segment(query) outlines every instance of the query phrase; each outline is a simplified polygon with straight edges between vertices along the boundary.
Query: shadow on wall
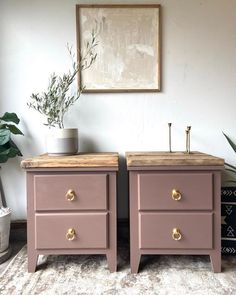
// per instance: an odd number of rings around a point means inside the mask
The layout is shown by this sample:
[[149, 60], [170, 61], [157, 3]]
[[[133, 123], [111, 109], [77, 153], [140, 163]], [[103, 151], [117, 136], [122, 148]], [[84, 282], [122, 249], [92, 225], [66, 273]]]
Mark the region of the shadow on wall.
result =
[[[26, 177], [25, 176], [21, 168], [21, 162], [23, 158], [24, 157], [15, 157], [17, 158], [7, 160], [7, 163], [2, 164], [2, 166], [0, 172], [0, 190], [2, 197], [3, 201], [3, 205], [7, 207], [9, 206], [9, 199], [8, 195], [9, 189], [17, 195], [18, 193], [21, 197], [18, 197], [13, 200], [16, 206], [16, 207], [21, 205], [20, 204], [23, 198], [25, 198], [25, 193], [22, 193], [21, 188], [20, 190], [19, 186], [22, 181], [22, 178], [17, 179], [17, 178], [20, 174], [24, 179]], [[25, 179], [24, 182], [25, 184]]]
[[[128, 195], [128, 176], [125, 157], [123, 155], [119, 155], [119, 169], [118, 173], [117, 190], [117, 196], [118, 218], [121, 219], [127, 219], [129, 214]], [[93, 153], [100, 152], [99, 147], [95, 144], [97, 143], [90, 138], [92, 137], [88, 137], [81, 134], [79, 134], [79, 152]]]
[[23, 159], [25, 156], [24, 151], [30, 151], [32, 155], [36, 155], [39, 154], [38, 145], [36, 144], [32, 144], [34, 141], [34, 137], [28, 126], [23, 118], [21, 118], [21, 122], [20, 123], [24, 131], [24, 149], [25, 150], [21, 151], [23, 155]]
[[[4, 90], [3, 83], [2, 79], [0, 79], [0, 111], [1, 109], [0, 117], [3, 113], [3, 103], [2, 103], [4, 100], [4, 95], [3, 88]], [[0, 77], [3, 77], [3, 67], [1, 66], [1, 62], [0, 64]]]
[[236, 177], [235, 173], [225, 170], [223, 170], [221, 174], [222, 176], [222, 186], [235, 186], [236, 181]]
[[125, 157], [122, 155], [120, 155], [119, 158], [119, 163], [118, 182], [118, 192], [117, 196], [118, 212], [118, 218], [121, 219], [127, 219], [129, 215], [129, 207], [128, 188], [128, 174], [127, 170]]
[[98, 152], [98, 148], [96, 144], [91, 138], [92, 137], [88, 137], [81, 134], [79, 134], [79, 152], [94, 153]]

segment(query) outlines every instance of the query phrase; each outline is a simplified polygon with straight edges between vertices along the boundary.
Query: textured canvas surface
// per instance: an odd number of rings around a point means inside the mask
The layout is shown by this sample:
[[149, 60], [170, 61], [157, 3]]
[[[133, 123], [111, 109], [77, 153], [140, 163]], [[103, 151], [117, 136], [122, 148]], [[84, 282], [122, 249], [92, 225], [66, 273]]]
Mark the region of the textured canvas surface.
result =
[[[158, 68], [159, 59], [158, 46], [159, 14], [159, 10], [153, 7], [149, 8], [137, 8], [133, 7], [125, 8], [87, 8], [80, 8], [81, 14], [80, 33], [81, 41], [87, 40], [90, 33], [94, 28], [96, 23], [98, 27], [98, 46], [96, 47], [97, 59], [93, 66], [82, 73], [82, 84], [88, 89], [156, 89], [159, 87], [158, 82], [159, 75]], [[86, 42], [81, 42], [82, 53], [86, 47]]]
[[149, 294], [174, 295], [178, 294], [183, 295], [191, 294], [206, 295], [224, 295], [236, 294], [236, 257], [226, 256], [223, 257], [223, 272], [215, 275], [211, 270], [209, 259], [207, 256], [145, 256], [141, 264], [140, 274], [131, 274], [129, 266], [128, 247], [119, 248], [119, 265], [118, 272], [112, 274], [108, 270], [106, 260], [104, 256], [89, 256], [85, 255], [71, 256], [49, 256], [47, 262], [40, 265], [36, 273], [30, 274], [27, 271], [27, 260], [26, 247], [23, 248], [0, 277], [0, 295], [27, 295], [42, 294], [46, 295], [65, 294], [97, 295], [116, 294], [126, 295]]
[[222, 254], [225, 254], [236, 255], [236, 187], [222, 187], [221, 194], [221, 201], [222, 229]]

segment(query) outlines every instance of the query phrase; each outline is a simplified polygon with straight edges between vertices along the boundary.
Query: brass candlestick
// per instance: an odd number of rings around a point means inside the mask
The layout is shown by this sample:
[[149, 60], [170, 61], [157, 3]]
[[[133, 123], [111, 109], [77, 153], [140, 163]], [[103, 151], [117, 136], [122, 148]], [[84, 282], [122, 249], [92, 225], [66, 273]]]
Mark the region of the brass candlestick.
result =
[[186, 153], [190, 153], [190, 136], [191, 126], [187, 126], [186, 135]]
[[189, 140], [188, 142], [189, 132], [188, 130], [185, 130], [186, 134], [186, 153], [189, 153], [188, 144]]
[[171, 153], [172, 152], [171, 147], [171, 129], [172, 123], [168, 123], [169, 129], [169, 152]]

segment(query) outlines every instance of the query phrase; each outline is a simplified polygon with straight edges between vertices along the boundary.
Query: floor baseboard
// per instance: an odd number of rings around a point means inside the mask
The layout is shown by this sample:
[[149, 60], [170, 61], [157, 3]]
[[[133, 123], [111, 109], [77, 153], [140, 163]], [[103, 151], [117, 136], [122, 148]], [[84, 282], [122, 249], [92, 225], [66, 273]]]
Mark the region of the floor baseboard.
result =
[[13, 221], [11, 222], [10, 237], [10, 242], [12, 242], [25, 241], [26, 243], [27, 237], [27, 224], [26, 220], [22, 220], [20, 221]]

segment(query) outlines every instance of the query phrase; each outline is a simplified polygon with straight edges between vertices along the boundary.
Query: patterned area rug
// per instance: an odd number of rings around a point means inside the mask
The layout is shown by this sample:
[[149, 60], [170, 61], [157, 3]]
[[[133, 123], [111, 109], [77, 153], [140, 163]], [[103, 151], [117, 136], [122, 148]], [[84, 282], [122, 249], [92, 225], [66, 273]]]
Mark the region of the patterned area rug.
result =
[[0, 295], [28, 295], [41, 294], [45, 295], [68, 294], [89, 294], [93, 295], [98, 294], [112, 294], [131, 295], [146, 294], [177, 295], [196, 294], [201, 295], [232, 294], [236, 294], [236, 257], [223, 257], [223, 272], [219, 274], [212, 273], [208, 256], [145, 256], [142, 262], [139, 274], [130, 274], [129, 264], [128, 249], [124, 248], [119, 249], [119, 268], [117, 273], [109, 273], [105, 256], [86, 255], [74, 256], [49, 256], [46, 263], [40, 265], [36, 273], [30, 274], [27, 271], [27, 262], [26, 245], [14, 258], [0, 277]]

